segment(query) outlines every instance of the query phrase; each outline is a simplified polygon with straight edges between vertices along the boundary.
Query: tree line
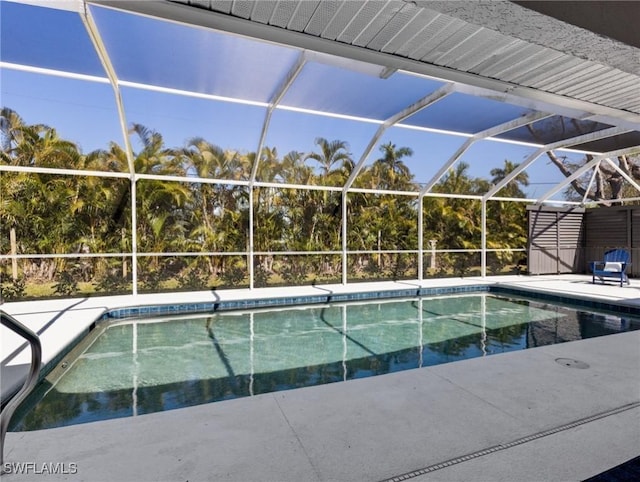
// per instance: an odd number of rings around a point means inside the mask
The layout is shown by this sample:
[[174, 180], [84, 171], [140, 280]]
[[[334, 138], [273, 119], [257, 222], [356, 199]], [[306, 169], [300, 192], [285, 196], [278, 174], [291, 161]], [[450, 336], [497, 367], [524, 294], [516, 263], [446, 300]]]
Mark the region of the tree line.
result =
[[[340, 191], [282, 187], [247, 186], [258, 153], [226, 150], [203, 138], [193, 138], [180, 147], [166, 147], [162, 134], [137, 123], [129, 127], [140, 148], [132, 154], [135, 173], [185, 177], [194, 182], [141, 178], [135, 183], [138, 272], [142, 290], [248, 285], [249, 218], [252, 213], [255, 286], [340, 281], [341, 255], [325, 252], [342, 250], [342, 196]], [[3, 259], [1, 269], [4, 298], [25, 296], [25, 285], [48, 284], [51, 292], [40, 295], [66, 295], [88, 290], [107, 294], [129, 289], [132, 258], [115, 253], [132, 253], [132, 190], [129, 178], [3, 171], [0, 177], [0, 249], [3, 254], [78, 254], [77, 258], [56, 257], [21, 259], [18, 267]], [[418, 197], [355, 191], [347, 194], [347, 241], [349, 278], [358, 279], [413, 278], [417, 277], [417, 254], [400, 252], [418, 249]], [[125, 148], [113, 140], [106, 148], [84, 154], [76, 143], [60, 137], [55, 128], [42, 124], [27, 124], [17, 112], [5, 107], [0, 114], [2, 141], [1, 164], [16, 166], [123, 173], [130, 172]], [[260, 154], [256, 180], [300, 186], [343, 186], [355, 167], [347, 141], [316, 138], [314, 153], [292, 151], [281, 156], [276, 147], [265, 147]], [[424, 197], [424, 249], [429, 248], [429, 240], [437, 241], [437, 249], [462, 250], [481, 248], [481, 204], [479, 199]], [[388, 143], [380, 145], [377, 159], [360, 171], [353, 184], [353, 188], [416, 192], [420, 188], [405, 161], [414, 154], [411, 148]], [[526, 241], [526, 210], [523, 202], [490, 201], [487, 205], [488, 249], [524, 248]], [[466, 163], [459, 162], [432, 188], [435, 193], [483, 194], [518, 166], [506, 159], [502, 167], [491, 170], [492, 179], [473, 178]], [[426, 274], [436, 276], [463, 275], [479, 265], [478, 253], [451, 252], [439, 254], [437, 265], [426, 263]], [[529, 183], [526, 173], [521, 173], [498, 194], [505, 197], [525, 197], [522, 188]], [[514, 254], [504, 251], [491, 258], [496, 271], [513, 262]], [[223, 253], [219, 255], [183, 255], [183, 253]], [[227, 182], [200, 182], [216, 178]], [[99, 252], [105, 257], [90, 257]]]

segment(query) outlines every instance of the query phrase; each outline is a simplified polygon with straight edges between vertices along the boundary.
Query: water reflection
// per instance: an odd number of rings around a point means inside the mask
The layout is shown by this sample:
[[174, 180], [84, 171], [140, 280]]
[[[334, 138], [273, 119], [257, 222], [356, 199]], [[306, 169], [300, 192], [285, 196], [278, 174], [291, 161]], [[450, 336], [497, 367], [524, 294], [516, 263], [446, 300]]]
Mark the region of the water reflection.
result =
[[330, 305], [303, 309], [267, 310], [236, 314], [231, 313], [161, 322], [133, 321], [108, 327], [53, 387], [48, 380], [43, 381], [16, 414], [13, 430], [33, 430], [143, 414], [287, 389], [342, 381], [528, 348], [640, 329], [640, 322], [634, 318], [574, 310], [544, 303], [476, 294], [455, 297]]

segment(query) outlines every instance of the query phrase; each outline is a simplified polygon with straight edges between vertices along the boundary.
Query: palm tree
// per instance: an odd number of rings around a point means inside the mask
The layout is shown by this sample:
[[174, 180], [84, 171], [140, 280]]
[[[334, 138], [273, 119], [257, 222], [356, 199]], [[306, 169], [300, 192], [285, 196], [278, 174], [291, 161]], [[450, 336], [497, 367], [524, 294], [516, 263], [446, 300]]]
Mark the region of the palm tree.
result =
[[0, 128], [2, 148], [2, 162], [13, 165], [67, 168], [76, 168], [79, 162], [80, 154], [78, 147], [72, 142], [60, 138], [56, 130], [43, 124], [31, 125], [25, 124], [20, 116], [15, 111], [5, 107], [0, 113]]
[[283, 181], [288, 183], [305, 185], [313, 183], [313, 169], [304, 163], [305, 159], [303, 153], [296, 151], [291, 151], [283, 157], [281, 165], [281, 174]]
[[23, 130], [27, 127], [22, 118], [14, 111], [7, 107], [3, 107], [0, 112], [0, 144], [2, 147], [2, 159], [3, 163], [10, 164], [9, 160], [10, 152], [21, 143], [23, 134], [22, 135]]
[[[208, 142], [201, 138], [193, 138], [187, 143], [187, 147], [182, 150], [182, 153], [187, 173], [195, 175], [200, 178], [225, 178], [228, 174], [228, 157], [221, 148]], [[204, 183], [202, 184], [193, 184], [192, 188], [196, 197], [196, 204], [192, 210], [198, 213], [198, 218], [202, 221], [204, 232], [209, 233], [213, 231], [211, 217], [216, 209], [215, 200], [216, 196], [215, 189], [219, 186]]]
[[320, 164], [321, 178], [326, 181], [333, 172], [334, 166], [340, 163], [339, 168], [352, 161], [348, 149], [348, 142], [337, 140], [329, 141], [322, 137], [317, 137], [314, 143], [320, 147], [320, 153], [311, 153], [307, 155], [307, 159], [311, 159], [316, 161]]
[[[3, 229], [8, 229], [12, 242], [11, 251], [46, 253], [75, 252], [83, 232], [80, 221], [73, 216], [73, 209], [77, 209], [79, 178], [74, 176], [58, 176], [33, 173], [7, 173], [2, 176], [2, 206], [0, 218]], [[32, 166], [76, 169], [84, 163], [84, 157], [74, 143], [60, 138], [56, 130], [43, 124], [27, 125], [15, 111], [5, 107], [0, 114], [0, 129], [2, 136], [2, 151], [1, 162], [18, 166]], [[45, 259], [25, 263], [26, 268], [38, 271], [44, 278], [51, 279], [57, 269], [64, 265], [64, 260]], [[17, 272], [13, 269], [14, 278]]]
[[[521, 185], [525, 187], [529, 185], [529, 181], [528, 174], [524, 172], [520, 172], [516, 177], [499, 191], [504, 195], [510, 197], [517, 197], [522, 198], [526, 197], [525, 194], [521, 188]], [[520, 164], [515, 164], [508, 160], [504, 160], [504, 166], [501, 168], [495, 168], [490, 171], [490, 175], [493, 176], [491, 181], [494, 185], [497, 184], [503, 180], [515, 170]]]
[[[425, 243], [430, 239], [437, 240], [439, 249], [476, 249], [480, 247], [481, 233], [481, 204], [478, 200], [438, 197], [440, 198], [427, 197], [424, 201], [424, 224], [425, 228], [424, 237]], [[478, 180], [470, 177], [468, 173], [469, 165], [461, 161], [446, 174], [434, 188], [434, 192], [446, 193], [471, 194], [477, 193], [478, 187]], [[466, 265], [472, 256], [461, 253], [447, 254], [439, 257], [440, 261], [438, 264], [440, 268], [449, 268]]]
[[459, 162], [454, 167], [450, 168], [443, 178], [434, 186], [433, 191], [435, 192], [459, 194], [471, 194], [473, 191], [473, 182], [468, 173], [470, 166], [464, 162]]
[[[138, 205], [137, 230], [140, 252], [182, 251], [187, 243], [188, 223], [189, 214], [184, 209], [193, 195], [187, 184], [167, 180], [143, 179], [136, 183]], [[139, 124], [133, 124], [131, 132], [136, 134], [143, 148], [135, 155], [134, 164], [137, 173], [185, 176], [187, 173], [182, 152], [165, 148], [162, 135]], [[157, 269], [159, 260], [155, 255], [152, 259], [152, 265]]]
[[[487, 204], [487, 246], [494, 249], [525, 248], [527, 240], [527, 217], [525, 204], [516, 202], [492, 201]], [[510, 182], [499, 191], [501, 195], [517, 198], [526, 198], [521, 186], [527, 187], [529, 182], [527, 173], [521, 172]], [[489, 172], [493, 177], [491, 181], [494, 185], [502, 181], [519, 166], [505, 159], [503, 168], [494, 168]], [[514, 255], [513, 251], [496, 251], [494, 255], [496, 268], [504, 266], [504, 264], [513, 262]]]
[[413, 177], [408, 167], [402, 159], [413, 155], [413, 149], [406, 147], [396, 148], [395, 144], [390, 142], [380, 146], [380, 150], [384, 155], [373, 163], [373, 169], [380, 181], [379, 188], [393, 190], [406, 190], [410, 188]]
[[164, 144], [164, 140], [161, 134], [140, 124], [134, 123], [130, 129], [130, 134], [136, 134], [142, 148], [135, 158], [134, 163], [135, 173], [154, 174], [181, 175], [185, 175], [185, 170], [181, 163], [178, 153], [173, 150], [165, 148]]
[[[322, 191], [310, 191], [304, 194], [307, 199], [305, 205], [305, 231], [302, 235], [308, 249], [334, 249], [340, 243], [341, 196], [338, 192]], [[336, 186], [343, 185], [353, 169], [354, 163], [348, 150], [349, 146], [347, 142], [339, 140], [329, 141], [321, 136], [315, 139], [316, 145], [320, 147], [320, 153], [311, 153], [306, 158], [316, 160], [320, 165], [319, 184]]]

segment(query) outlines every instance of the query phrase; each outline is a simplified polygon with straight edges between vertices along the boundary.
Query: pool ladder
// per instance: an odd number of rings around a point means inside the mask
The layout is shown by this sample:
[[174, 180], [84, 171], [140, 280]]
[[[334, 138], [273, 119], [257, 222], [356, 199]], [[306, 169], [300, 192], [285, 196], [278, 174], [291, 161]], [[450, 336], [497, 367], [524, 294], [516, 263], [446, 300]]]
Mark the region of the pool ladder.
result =
[[23, 400], [27, 397], [38, 381], [41, 366], [42, 350], [40, 340], [37, 334], [19, 322], [14, 318], [0, 309], [0, 318], [1, 324], [7, 327], [27, 340], [31, 346], [31, 364], [28, 376], [19, 392], [12, 398], [0, 412], [0, 473], [4, 473], [4, 448], [5, 436], [13, 413]]

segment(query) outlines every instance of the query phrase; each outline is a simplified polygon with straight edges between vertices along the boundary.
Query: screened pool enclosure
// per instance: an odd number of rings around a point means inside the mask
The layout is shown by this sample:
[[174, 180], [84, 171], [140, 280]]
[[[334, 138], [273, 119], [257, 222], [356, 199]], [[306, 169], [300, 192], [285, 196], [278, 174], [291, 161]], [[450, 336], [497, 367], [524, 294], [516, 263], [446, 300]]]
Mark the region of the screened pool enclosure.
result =
[[[507, 2], [309, 1], [1, 1], [2, 157], [0, 161], [0, 265], [3, 300], [91, 293], [132, 293], [182, 289], [340, 283], [370, 280], [486, 275], [515, 272], [525, 257], [527, 244], [526, 205], [595, 206], [639, 200], [640, 105], [638, 49]], [[571, 45], [529, 38], [526, 27], [538, 23], [576, 35]], [[522, 23], [522, 34], [505, 31], [482, 13], [489, 10]], [[579, 51], [591, 39], [598, 49]]]

